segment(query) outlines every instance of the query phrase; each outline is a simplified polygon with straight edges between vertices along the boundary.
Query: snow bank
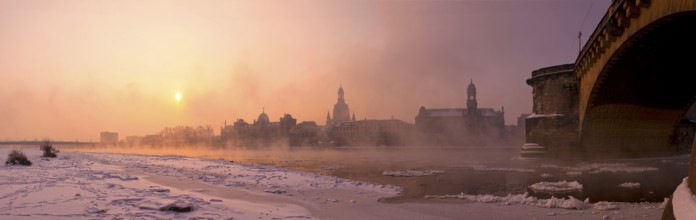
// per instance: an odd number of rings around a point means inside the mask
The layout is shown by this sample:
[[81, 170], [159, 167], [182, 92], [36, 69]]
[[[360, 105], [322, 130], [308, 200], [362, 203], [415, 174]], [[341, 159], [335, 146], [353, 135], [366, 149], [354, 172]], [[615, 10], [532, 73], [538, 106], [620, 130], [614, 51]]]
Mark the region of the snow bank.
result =
[[627, 182], [620, 184], [617, 186], [630, 189], [640, 188], [641, 184], [637, 182]]
[[428, 176], [432, 176], [445, 173], [444, 171], [440, 170], [407, 170], [405, 171], [385, 171], [381, 174], [385, 176], [404, 177], [413, 177]]
[[580, 192], [581, 192], [584, 186], [576, 181], [568, 182], [564, 180], [559, 182], [541, 182], [533, 184], [528, 187], [536, 192], [555, 193]]
[[505, 205], [520, 204], [529, 205], [538, 207], [551, 208], [576, 209], [587, 209], [589, 200], [581, 201], [571, 196], [567, 199], [563, 198], [557, 198], [553, 197], [549, 199], [538, 199], [537, 197], [529, 196], [526, 192], [522, 194], [508, 195], [503, 197], [491, 195], [470, 195], [462, 193], [457, 195], [426, 195], [425, 198], [435, 198], [444, 199], [451, 198], [483, 203], [501, 203]]
[[692, 193], [688, 186], [688, 177], [683, 179], [682, 183], [679, 185], [673, 194], [672, 204], [673, 206], [674, 215], [676, 219], [696, 219], [696, 196], [692, 194]]
[[[327, 201], [334, 203], [353, 200], [352, 204], [375, 202], [379, 198], [399, 195], [403, 189], [393, 186], [368, 183], [274, 167], [239, 164], [217, 159], [193, 158], [173, 156], [153, 156], [68, 152], [62, 152], [57, 158], [41, 159], [39, 150], [24, 152], [35, 163], [32, 167], [0, 166], [0, 215], [2, 219], [188, 219], [312, 219], [312, 213], [307, 209], [313, 209]], [[315, 203], [310, 196], [321, 196], [322, 200]], [[0, 148], [0, 155], [6, 154], [9, 150]], [[312, 203], [306, 207], [301, 205]]]

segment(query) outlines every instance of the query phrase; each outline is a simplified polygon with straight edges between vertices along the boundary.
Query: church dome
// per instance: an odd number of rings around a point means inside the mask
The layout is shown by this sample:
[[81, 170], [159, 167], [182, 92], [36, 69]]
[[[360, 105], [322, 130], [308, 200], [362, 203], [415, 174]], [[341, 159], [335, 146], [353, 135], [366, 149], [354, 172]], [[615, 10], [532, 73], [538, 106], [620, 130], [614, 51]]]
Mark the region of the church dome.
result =
[[257, 123], [269, 123], [270, 121], [269, 116], [264, 112], [263, 112], [258, 116]]

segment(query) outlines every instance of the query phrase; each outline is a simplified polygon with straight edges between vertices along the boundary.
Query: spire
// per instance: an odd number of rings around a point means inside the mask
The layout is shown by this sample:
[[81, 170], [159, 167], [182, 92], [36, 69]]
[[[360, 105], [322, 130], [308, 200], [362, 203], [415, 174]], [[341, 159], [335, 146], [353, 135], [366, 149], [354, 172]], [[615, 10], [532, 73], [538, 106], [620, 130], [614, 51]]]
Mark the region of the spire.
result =
[[352, 117], [352, 121], [356, 121], [355, 113], [353, 111]]
[[331, 116], [329, 111], [327, 111], [326, 122], [326, 126], [329, 126], [330, 125], [332, 120], [331, 121]]
[[338, 93], [338, 100], [339, 102], [343, 102], [344, 100], [344, 91], [342, 87], [342, 84], [339, 88]]

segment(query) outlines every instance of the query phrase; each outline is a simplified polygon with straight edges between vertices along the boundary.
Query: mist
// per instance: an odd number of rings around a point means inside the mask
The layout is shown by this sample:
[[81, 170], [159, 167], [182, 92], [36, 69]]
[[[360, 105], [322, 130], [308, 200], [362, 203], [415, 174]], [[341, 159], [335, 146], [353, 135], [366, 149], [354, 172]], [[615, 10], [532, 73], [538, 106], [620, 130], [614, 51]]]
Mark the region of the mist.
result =
[[[264, 108], [273, 121], [288, 112], [301, 121], [315, 121], [323, 126], [326, 114], [336, 100], [336, 91], [341, 84], [346, 92], [346, 101], [358, 119], [384, 119], [393, 117], [412, 123], [420, 106], [453, 108], [465, 106], [465, 87], [471, 79], [477, 85], [479, 106], [500, 110], [505, 105], [505, 124], [515, 124], [517, 116], [531, 111], [531, 88], [524, 83], [532, 70], [545, 66], [573, 62], [577, 53], [577, 31], [589, 34], [609, 3], [585, 1], [308, 1], [287, 2], [259, 1], [250, 2], [208, 1], [201, 3], [174, 1], [63, 2], [59, 4], [40, 1], [4, 1], [0, 3], [0, 28], [6, 30], [0, 37], [0, 78], [5, 84], [0, 90], [0, 124], [0, 139], [24, 139], [45, 138], [67, 140], [96, 140], [100, 131], [117, 131], [123, 136], [155, 133], [163, 127], [179, 125], [210, 125], [215, 128], [239, 118], [250, 121], [258, 116]], [[180, 104], [173, 97], [178, 90], [184, 95]]]

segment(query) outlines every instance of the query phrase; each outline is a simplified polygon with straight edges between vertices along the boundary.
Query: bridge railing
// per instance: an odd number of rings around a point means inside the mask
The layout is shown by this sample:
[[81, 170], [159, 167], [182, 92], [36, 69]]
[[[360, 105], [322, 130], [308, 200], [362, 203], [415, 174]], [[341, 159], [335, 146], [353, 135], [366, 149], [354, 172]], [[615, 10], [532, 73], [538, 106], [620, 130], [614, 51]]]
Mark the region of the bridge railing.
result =
[[629, 23], [630, 18], [637, 17], [639, 13], [640, 7], [646, 7], [650, 5], [651, 0], [614, 0], [609, 8], [580, 52], [575, 62], [576, 64], [576, 74], [580, 77], [583, 75], [587, 67], [587, 63], [593, 62], [596, 55], [601, 54], [608, 45], [608, 41], [612, 41], [614, 37], [621, 35], [624, 29]]

